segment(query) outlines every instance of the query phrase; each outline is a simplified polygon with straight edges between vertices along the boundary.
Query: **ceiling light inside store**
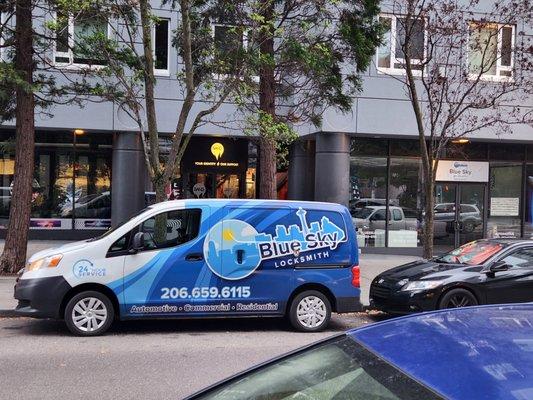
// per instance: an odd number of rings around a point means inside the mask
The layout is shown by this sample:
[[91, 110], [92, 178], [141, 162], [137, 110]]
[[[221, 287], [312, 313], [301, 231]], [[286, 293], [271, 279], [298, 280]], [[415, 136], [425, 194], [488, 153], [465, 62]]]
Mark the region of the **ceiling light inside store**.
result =
[[78, 136], [86, 134], [84, 133], [86, 132], [82, 129], [75, 129], [74, 132], [74, 134]]
[[461, 139], [457, 139], [450, 141], [454, 144], [467, 144], [471, 141], [469, 139], [463, 138], [459, 138]]

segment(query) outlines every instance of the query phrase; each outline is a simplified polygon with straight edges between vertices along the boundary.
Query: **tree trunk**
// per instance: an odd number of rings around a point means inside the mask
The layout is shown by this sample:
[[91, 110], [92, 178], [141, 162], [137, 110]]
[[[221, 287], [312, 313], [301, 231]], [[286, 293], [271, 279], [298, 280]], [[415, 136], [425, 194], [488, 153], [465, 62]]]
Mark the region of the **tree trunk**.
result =
[[155, 103], [155, 82], [152, 34], [152, 23], [150, 11], [150, 4], [148, 0], [139, 1], [141, 21], [144, 62], [144, 91], [145, 97], [146, 115], [148, 126], [148, 133], [150, 148], [150, 160], [151, 166], [147, 164], [147, 168], [152, 169], [157, 179], [160, 174], [159, 155], [159, 142]]
[[259, 197], [263, 199], [277, 199], [276, 173], [276, 150], [275, 143], [267, 137], [261, 137], [260, 140], [259, 156], [260, 174], [260, 190]]
[[[269, 60], [264, 62], [259, 71], [260, 87], [259, 99], [260, 111], [265, 114], [272, 116], [274, 120], [276, 119], [275, 98], [274, 43], [274, 38], [273, 25], [268, 28], [264, 28], [261, 39], [260, 50], [264, 59]], [[259, 165], [259, 176], [260, 182], [259, 193], [259, 197], [265, 199], [277, 199], [276, 182], [276, 148], [273, 139], [267, 137], [264, 132], [260, 132]], [[274, 2], [271, 0], [266, 0], [263, 4], [261, 11], [262, 16], [266, 24], [270, 23], [274, 17]]]
[[0, 272], [15, 273], [24, 266], [26, 259], [27, 241], [30, 219], [34, 165], [34, 97], [30, 87], [33, 82], [33, 53], [32, 40], [33, 36], [32, 25], [32, 0], [18, 0], [16, 4], [16, 47], [15, 64], [17, 72], [21, 75], [26, 85], [18, 85], [16, 89], [16, 121], [15, 176], [13, 185], [7, 234], [3, 253], [0, 259]]
[[154, 184], [156, 195], [156, 202], [162, 202], [167, 200], [166, 191], [166, 182], [165, 182], [161, 179], [157, 180], [159, 181], [154, 182]]
[[433, 174], [429, 171], [429, 178], [426, 182], [425, 189], [425, 213], [423, 235], [423, 257], [428, 259], [433, 257], [434, 226], [434, 192], [435, 182], [433, 178]]

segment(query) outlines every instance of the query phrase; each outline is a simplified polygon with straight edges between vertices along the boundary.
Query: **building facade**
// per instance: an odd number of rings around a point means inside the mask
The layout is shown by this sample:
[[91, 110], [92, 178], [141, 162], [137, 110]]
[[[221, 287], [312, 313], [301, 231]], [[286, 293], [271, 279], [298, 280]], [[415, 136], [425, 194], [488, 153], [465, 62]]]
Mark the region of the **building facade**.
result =
[[[80, 104], [57, 104], [36, 114], [36, 150], [30, 238], [70, 239], [92, 237], [121, 222], [155, 201], [155, 193], [147, 173], [144, 154], [136, 123], [121, 105], [94, 97], [86, 97]], [[258, 149], [253, 140], [240, 129], [230, 124], [208, 124], [198, 128], [167, 191], [168, 199], [205, 197], [214, 198], [255, 198], [258, 181], [256, 175]], [[176, 48], [171, 43], [172, 32], [177, 28], [178, 14], [168, 6], [154, 0], [152, 12], [160, 18], [153, 30], [156, 84], [155, 93], [161, 154], [169, 151], [169, 137], [175, 132], [177, 120], [183, 101], [183, 92], [177, 76], [180, 65]], [[52, 67], [48, 73], [54, 75], [60, 85], [67, 79], [75, 80], [82, 69], [98, 67], [99, 63], [105, 64], [105, 60], [86, 60], [76, 52], [76, 39], [85, 32], [105, 32], [109, 38], [113, 30], [101, 20], [86, 18], [79, 25], [74, 18], [70, 18], [46, 53]], [[0, 124], [0, 236], [4, 235], [8, 223], [12, 183], [16, 173], [14, 162], [15, 120]], [[56, 19], [55, 13], [44, 8], [35, 10], [34, 25], [35, 29], [45, 29], [46, 24]], [[225, 102], [212, 117], [216, 121], [225, 121], [235, 113], [235, 105]], [[224, 25], [213, 24], [213, 33], [216, 43], [222, 46], [224, 42]], [[203, 105], [199, 103], [193, 110], [201, 109]], [[7, 49], [0, 56], [7, 57]], [[12, 17], [9, 23], [14, 26]]]
[[[391, 4], [383, 2], [381, 17], [387, 26], [383, 45], [378, 49], [371, 67], [364, 74], [363, 90], [355, 99], [351, 113], [342, 115], [329, 110], [323, 115], [324, 122], [319, 129], [309, 127], [292, 149], [289, 174], [289, 198], [339, 202], [349, 207], [357, 228], [359, 246], [367, 251], [419, 253], [422, 245], [421, 228], [423, 223], [424, 191], [416, 119], [403, 81], [404, 71], [397, 38], [401, 37], [400, 18]], [[435, 195], [435, 245], [444, 249], [484, 237], [507, 238], [533, 238], [533, 126], [517, 123], [508, 132], [488, 127], [451, 141], [440, 157]], [[484, 73], [483, 78], [497, 86], [511, 77], [517, 40], [531, 41], [531, 28], [517, 15], [515, 22], [502, 25], [495, 21], [482, 29], [473, 29], [460, 52], [466, 60], [464, 69], [473, 68], [478, 56], [468, 45], [474, 34], [486, 35], [495, 56], [494, 67]], [[482, 19], [493, 4], [488, 1], [479, 3], [479, 14], [467, 15], [464, 23], [474, 25], [473, 19]], [[525, 95], [518, 105], [529, 114], [533, 109], [533, 97]], [[428, 40], [422, 24], [415, 48], [424, 49]], [[421, 61], [425, 53], [420, 50]]]
[[[357, 225], [359, 246], [372, 251], [417, 251], [421, 245], [420, 233], [423, 197], [416, 124], [410, 102], [402, 83], [390, 76], [404, 71], [395, 62], [399, 57], [394, 38], [399, 34], [395, 15], [384, 2], [382, 18], [387, 19], [389, 28], [384, 45], [377, 50], [374, 62], [363, 75], [362, 92], [355, 96], [351, 113], [342, 114], [334, 110], [326, 110], [320, 127], [296, 126], [300, 139], [292, 146], [288, 178], [290, 199], [330, 201], [348, 205]], [[121, 106], [95, 98], [84, 102], [83, 108], [76, 105], [54, 105], [47, 113], [36, 115], [36, 154], [31, 226], [31, 237], [74, 239], [90, 237], [127, 218], [155, 200], [155, 196], [147, 176], [141, 144], [134, 123]], [[435, 194], [435, 244], [449, 247], [482, 237], [533, 237], [533, 130], [531, 126], [517, 125], [510, 134], [500, 134], [489, 129], [482, 130], [447, 148]], [[205, 124], [195, 134], [167, 193], [169, 198], [255, 198], [257, 191], [257, 155], [260, 150], [237, 124], [227, 123], [223, 125]], [[153, 32], [156, 60], [156, 106], [163, 151], [165, 138], [174, 132], [178, 113], [183, 101], [178, 79], [179, 57], [170, 40], [171, 32], [177, 28], [178, 14], [154, 1], [154, 12], [160, 19]], [[12, 182], [15, 175], [14, 148], [15, 121], [8, 121], [0, 125], [0, 235], [4, 234], [8, 221]], [[62, 72], [57, 75], [74, 74], [86, 63], [66, 43], [79, 32], [74, 21], [69, 21], [66, 38], [59, 37], [49, 57]], [[228, 121], [235, 111], [235, 105], [225, 102], [212, 118], [217, 121]], [[213, 36], [224, 43], [224, 24], [213, 24]], [[505, 31], [512, 44], [518, 30], [529, 31], [518, 25]], [[504, 76], [508, 73], [507, 64], [500, 62], [494, 74]], [[530, 96], [521, 106], [533, 110], [533, 101]], [[51, 14], [38, 16], [42, 23], [56, 18]], [[508, 42], [502, 38], [497, 46], [500, 54]], [[474, 177], [467, 181], [457, 176], [470, 173]]]

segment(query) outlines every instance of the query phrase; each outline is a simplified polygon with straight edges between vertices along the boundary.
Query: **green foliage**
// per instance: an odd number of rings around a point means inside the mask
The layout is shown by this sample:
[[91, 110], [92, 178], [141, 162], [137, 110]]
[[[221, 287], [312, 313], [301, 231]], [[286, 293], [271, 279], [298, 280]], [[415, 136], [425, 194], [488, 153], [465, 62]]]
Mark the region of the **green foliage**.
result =
[[[257, 33], [249, 42], [249, 47], [257, 51], [248, 51], [247, 56], [251, 58], [251, 63], [257, 72], [269, 67], [274, 69], [276, 78], [276, 105], [283, 105], [283, 114], [278, 117], [292, 123], [301, 123], [310, 122], [317, 126], [321, 124], [322, 113], [327, 107], [332, 107], [344, 113], [351, 110], [354, 94], [361, 89], [361, 80], [360, 73], [368, 68], [380, 40], [382, 28], [376, 18], [380, 11], [379, 0], [338, 0], [326, 2], [319, 0], [310, 0], [303, 2], [291, 0], [274, 0], [274, 13], [271, 19], [267, 18], [264, 10], [268, 2], [249, 0], [248, 5], [250, 12], [247, 25]], [[273, 54], [262, 51], [261, 42], [268, 36], [274, 38], [275, 45]]]
[[260, 111], [255, 115], [247, 117], [245, 132], [248, 136], [256, 137], [259, 135], [276, 144], [276, 162], [278, 170], [286, 170], [288, 166], [289, 145], [298, 139], [298, 134], [285, 122], [276, 119], [271, 115], [261, 111]]
[[15, 92], [17, 83], [22, 83], [20, 77], [16, 72], [12, 63], [0, 62], [0, 123], [13, 118], [15, 111]]

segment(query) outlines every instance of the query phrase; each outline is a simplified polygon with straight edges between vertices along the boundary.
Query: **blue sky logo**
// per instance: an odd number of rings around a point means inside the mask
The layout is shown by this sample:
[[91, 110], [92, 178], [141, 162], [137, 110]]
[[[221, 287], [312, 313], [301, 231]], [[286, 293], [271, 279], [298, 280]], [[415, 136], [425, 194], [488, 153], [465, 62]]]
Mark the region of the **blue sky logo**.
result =
[[324, 216], [320, 220], [308, 224], [306, 217], [306, 211], [301, 208], [296, 212], [300, 220], [300, 225], [276, 225], [274, 235], [259, 232], [252, 226], [244, 221], [233, 219], [221, 221], [214, 225], [207, 235], [204, 244], [204, 255], [207, 264], [214, 274], [224, 279], [233, 280], [243, 279], [253, 273], [263, 260], [291, 256], [298, 257], [301, 253], [324, 249], [335, 250], [341, 242], [346, 241], [346, 233]]

